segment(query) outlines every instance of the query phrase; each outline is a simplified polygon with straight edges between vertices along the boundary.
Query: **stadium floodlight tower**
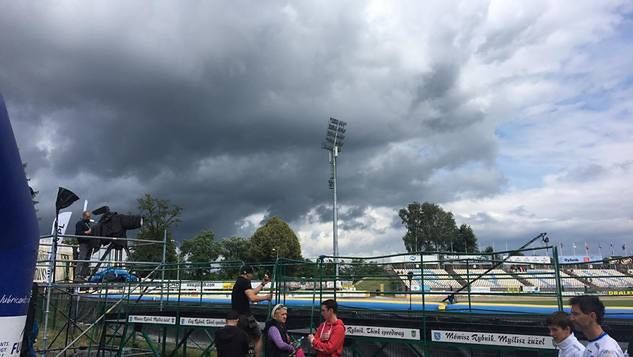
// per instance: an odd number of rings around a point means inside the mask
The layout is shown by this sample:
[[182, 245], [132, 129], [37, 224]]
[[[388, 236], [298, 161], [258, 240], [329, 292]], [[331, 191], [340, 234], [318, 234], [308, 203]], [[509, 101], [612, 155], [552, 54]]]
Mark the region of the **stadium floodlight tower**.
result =
[[333, 193], [333, 253], [335, 262], [336, 278], [338, 279], [339, 272], [338, 259], [339, 254], [338, 245], [338, 221], [337, 198], [337, 166], [336, 164], [337, 158], [341, 151], [344, 141], [347, 122], [342, 121], [334, 118], [330, 118], [329, 121], [325, 140], [321, 147], [329, 152], [329, 160], [331, 172], [329, 182], [329, 186]]

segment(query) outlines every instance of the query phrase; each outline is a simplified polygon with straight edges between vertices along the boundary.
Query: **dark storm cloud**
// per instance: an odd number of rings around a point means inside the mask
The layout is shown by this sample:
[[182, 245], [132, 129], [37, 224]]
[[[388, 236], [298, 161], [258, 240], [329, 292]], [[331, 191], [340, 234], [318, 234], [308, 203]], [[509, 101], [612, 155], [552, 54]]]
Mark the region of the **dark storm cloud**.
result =
[[[315, 206], [324, 222], [331, 218], [325, 207], [329, 201], [327, 153], [319, 148], [329, 115], [348, 121], [348, 138], [340, 158], [340, 199], [351, 208], [342, 219], [354, 229], [362, 224], [354, 220], [368, 205], [403, 206], [414, 200], [448, 201], [461, 191], [496, 192], [499, 178], [488, 180], [488, 185], [457, 180], [462, 187], [433, 193], [433, 175], [442, 168], [452, 170], [467, 162], [492, 160], [497, 150], [493, 135], [479, 135], [483, 114], [465, 105], [466, 99], [455, 87], [459, 74], [459, 63], [436, 65], [422, 73], [401, 68], [376, 53], [374, 63], [366, 63], [358, 53], [366, 50], [361, 40], [368, 25], [358, 14], [363, 3], [340, 4], [327, 9], [312, 5], [263, 4], [157, 6], [154, 10], [135, 5], [105, 10], [101, 8], [54, 8], [4, 3], [0, 8], [0, 89], [7, 99], [23, 157], [42, 192], [40, 210], [43, 228], [49, 224], [50, 204], [58, 184], [72, 189], [95, 205], [107, 203], [121, 211], [134, 211], [135, 199], [147, 192], [184, 207], [183, 221], [178, 228], [176, 237], [187, 238], [201, 229], [211, 228], [220, 236], [234, 235], [239, 219], [262, 210], [293, 222]], [[389, 77], [372, 78], [374, 68], [391, 66]]]

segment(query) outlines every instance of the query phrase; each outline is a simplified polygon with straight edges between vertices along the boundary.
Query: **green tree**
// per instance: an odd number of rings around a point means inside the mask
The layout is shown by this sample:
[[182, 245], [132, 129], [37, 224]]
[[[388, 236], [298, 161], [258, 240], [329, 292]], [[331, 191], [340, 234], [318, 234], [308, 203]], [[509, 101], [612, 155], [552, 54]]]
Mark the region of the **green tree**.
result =
[[223, 279], [234, 279], [239, 273], [242, 262], [248, 262], [252, 261], [250, 247], [250, 240], [240, 237], [231, 237], [223, 239], [219, 242], [220, 254], [223, 258], [221, 265], [220, 277]]
[[215, 241], [215, 236], [213, 232], [209, 230], [205, 230], [200, 233], [191, 239], [182, 241], [180, 248], [180, 261], [190, 263], [191, 267], [188, 271], [190, 276], [199, 279], [205, 279], [210, 277], [212, 272], [212, 268], [209, 263], [216, 261], [221, 252], [221, 248], [219, 243]]
[[366, 277], [380, 278], [384, 279], [387, 275], [387, 273], [383, 266], [375, 263], [370, 262], [366, 262], [361, 259], [352, 259], [351, 264], [343, 265], [341, 272], [341, 279], [348, 279], [355, 283], [362, 279]]
[[299, 263], [293, 266], [287, 273], [290, 275], [292, 275], [298, 279], [318, 279], [318, 267], [315, 261], [305, 258], [302, 263]]
[[453, 242], [453, 248], [452, 246], [454, 252], [464, 252], [469, 253], [476, 252], [479, 250], [478, 247], [477, 237], [470, 226], [463, 223], [456, 231], [455, 238]]
[[484, 250], [480, 252], [486, 255], [486, 259], [488, 259], [492, 261], [497, 260], [498, 258], [497, 254], [493, 254], [494, 252], [494, 251], [493, 247], [489, 246], [487, 246]]
[[[173, 205], [168, 201], [152, 197], [150, 194], [147, 194], [138, 200], [138, 204], [139, 214], [143, 216], [143, 225], [140, 229], [136, 238], [146, 240], [152, 240], [158, 242], [154, 244], [143, 243], [132, 247], [132, 260], [136, 261], [153, 262], [162, 262], [164, 232], [167, 231], [167, 238], [166, 261], [172, 263], [177, 261], [175, 245], [172, 238], [171, 228], [175, 225], [180, 222], [180, 215], [182, 211], [180, 207]], [[136, 272], [142, 276], [146, 276], [154, 267], [146, 267]], [[175, 270], [169, 269], [167, 277], [175, 277]], [[159, 277], [159, 275], [154, 275], [154, 277]]]
[[235, 237], [225, 238], [219, 242], [220, 253], [226, 261], [242, 261], [246, 262], [251, 260], [249, 247], [250, 243], [248, 239], [243, 238], [234, 236]]
[[267, 262], [274, 261], [277, 256], [289, 259], [302, 260], [300, 243], [294, 231], [290, 228], [288, 224], [278, 217], [271, 217], [264, 225], [257, 229], [250, 241], [251, 247], [251, 255], [255, 262]]
[[403, 239], [406, 248], [408, 252], [428, 251], [445, 251], [450, 250], [450, 244], [455, 238], [457, 229], [455, 221], [451, 212], [446, 212], [436, 204], [426, 202], [421, 204], [417, 202], [414, 202], [399, 211], [399, 216], [407, 231]]

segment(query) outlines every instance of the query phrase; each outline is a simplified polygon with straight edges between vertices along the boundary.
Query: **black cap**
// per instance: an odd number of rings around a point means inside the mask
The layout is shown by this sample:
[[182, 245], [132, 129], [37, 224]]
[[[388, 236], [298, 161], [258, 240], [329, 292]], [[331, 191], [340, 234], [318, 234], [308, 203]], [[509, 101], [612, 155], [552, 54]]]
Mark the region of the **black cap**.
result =
[[235, 311], [231, 311], [227, 314], [226, 319], [227, 320], [239, 320], [239, 314]]
[[254, 272], [254, 270], [252, 266], [248, 265], [244, 265], [242, 269], [242, 274], [253, 274]]

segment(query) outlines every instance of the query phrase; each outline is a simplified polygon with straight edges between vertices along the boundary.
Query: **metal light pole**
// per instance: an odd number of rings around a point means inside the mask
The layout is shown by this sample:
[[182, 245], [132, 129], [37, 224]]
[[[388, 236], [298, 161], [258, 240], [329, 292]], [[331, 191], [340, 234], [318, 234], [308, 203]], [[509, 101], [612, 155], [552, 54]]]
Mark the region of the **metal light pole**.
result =
[[[339, 254], [338, 245], [338, 219], [337, 196], [337, 169], [336, 162], [341, 150], [345, 136], [344, 134], [346, 130], [345, 127], [348, 123], [334, 118], [330, 118], [329, 121], [325, 140], [322, 145], [323, 149], [328, 150], [329, 154], [329, 161], [331, 169], [331, 176], [329, 180], [329, 186], [333, 193], [333, 254], [335, 258], [335, 265], [336, 277], [335, 284], [338, 279], [339, 273], [338, 258]], [[334, 288], [336, 289], [336, 284]]]
[[[412, 279], [414, 274], [411, 270], [407, 273], [407, 277], [409, 282], [409, 310], [412, 310]], [[423, 269], [421, 269], [422, 275], [423, 273]]]

